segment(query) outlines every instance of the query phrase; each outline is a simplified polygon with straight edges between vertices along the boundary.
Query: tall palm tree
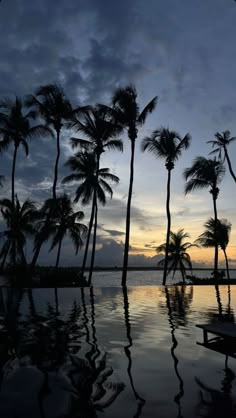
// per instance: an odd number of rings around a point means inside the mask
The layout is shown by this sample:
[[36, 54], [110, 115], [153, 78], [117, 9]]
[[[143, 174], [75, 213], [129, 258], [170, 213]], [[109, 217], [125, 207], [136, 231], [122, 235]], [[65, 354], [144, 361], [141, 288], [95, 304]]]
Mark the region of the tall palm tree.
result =
[[61, 131], [67, 121], [71, 118], [73, 111], [72, 106], [65, 94], [62, 88], [55, 84], [48, 84], [50, 85], [41, 86], [35, 91], [34, 95], [28, 95], [25, 101], [26, 106], [34, 108], [37, 115], [43, 119], [48, 127], [53, 128], [56, 134], [57, 152], [55, 164], [54, 169], [54, 176], [52, 192], [53, 192], [53, 198], [56, 199], [56, 193], [58, 177], [58, 166], [61, 152], [60, 147], [60, 139]]
[[[209, 192], [211, 193], [213, 201], [214, 216], [215, 222], [215, 238], [216, 236], [216, 226], [218, 217], [217, 214], [217, 209], [216, 202], [220, 190], [218, 186], [222, 180], [225, 173], [225, 169], [222, 162], [215, 159], [214, 160], [199, 156], [195, 158], [191, 167], [185, 169], [183, 173], [186, 181], [185, 190], [185, 194], [198, 189], [210, 188]], [[218, 269], [218, 246], [215, 239], [215, 246], [214, 269], [214, 275], [216, 278]]]
[[215, 148], [210, 154], [218, 154], [219, 159], [221, 159], [223, 153], [223, 163], [225, 159], [226, 159], [230, 173], [236, 184], [236, 177], [233, 171], [232, 167], [227, 148], [232, 142], [236, 140], [236, 137], [232, 137], [230, 136], [230, 132], [231, 131], [227, 130], [222, 132], [222, 134], [218, 132], [215, 135], [216, 140], [211, 140], [206, 142], [212, 144], [212, 147]]
[[191, 140], [191, 136], [187, 133], [183, 138], [175, 131], [164, 128], [154, 131], [151, 136], [143, 139], [142, 144], [142, 149], [143, 151], [147, 150], [153, 154], [156, 158], [160, 158], [165, 160], [165, 165], [168, 172], [167, 185], [167, 196], [166, 203], [167, 223], [166, 243], [165, 252], [165, 259], [163, 275], [163, 285], [165, 285], [167, 276], [168, 264], [168, 258], [171, 224], [170, 201], [170, 195], [171, 173], [175, 166], [175, 163], [181, 155], [183, 150], [187, 150], [190, 145]]
[[141, 112], [137, 100], [137, 91], [133, 85], [128, 85], [128, 86], [116, 89], [112, 98], [112, 108], [110, 109], [110, 113], [119, 126], [126, 130], [131, 144], [130, 174], [126, 216], [126, 229], [123, 264], [122, 279], [122, 286], [126, 285], [129, 249], [130, 233], [130, 227], [131, 205], [134, 176], [134, 167], [135, 145], [138, 134], [138, 128], [145, 124], [148, 114], [152, 113], [156, 106], [157, 101], [157, 97], [155, 97], [146, 105]]
[[108, 107], [101, 105], [94, 106], [85, 106], [74, 111], [70, 121], [69, 126], [76, 130], [77, 132], [82, 134], [86, 139], [72, 137], [71, 142], [72, 148], [78, 147], [85, 150], [94, 152], [97, 157], [98, 163], [98, 169], [101, 154], [107, 150], [116, 150], [123, 151], [123, 145], [121, 140], [117, 138], [118, 135], [121, 131], [121, 126], [116, 121], [112, 119]]
[[15, 171], [17, 154], [19, 146], [23, 146], [26, 156], [29, 154], [29, 149], [27, 141], [30, 139], [35, 139], [52, 133], [51, 131], [41, 124], [31, 126], [32, 121], [34, 121], [36, 114], [34, 111], [24, 112], [23, 104], [20, 98], [18, 96], [13, 100], [7, 97], [0, 102], [0, 151], [7, 149], [12, 143], [14, 147], [11, 181], [11, 197], [12, 203], [14, 206], [15, 198]]
[[[196, 243], [200, 244], [203, 247], [209, 248], [210, 247], [215, 247], [215, 245], [219, 246], [222, 250], [224, 254], [227, 274], [227, 278], [230, 279], [229, 272], [229, 268], [228, 259], [227, 255], [226, 250], [229, 240], [231, 229], [232, 224], [226, 219], [217, 219], [215, 227], [215, 219], [210, 217], [204, 225], [205, 231], [197, 238]], [[216, 230], [216, 235], [214, 234]]]
[[10, 263], [14, 266], [18, 263], [26, 265], [26, 259], [24, 249], [26, 242], [26, 238], [28, 237], [32, 238], [35, 232], [35, 223], [38, 218], [38, 213], [33, 202], [27, 200], [21, 205], [17, 197], [16, 196], [14, 204], [8, 199], [3, 199], [0, 201], [1, 213], [6, 225], [7, 229], [0, 233], [0, 238], [4, 240], [1, 250], [0, 257], [2, 259], [1, 268], [3, 270], [7, 257], [10, 257]]
[[106, 193], [112, 197], [113, 191], [107, 181], [117, 183], [119, 182], [119, 178], [111, 173], [108, 168], [99, 168], [97, 171], [97, 160], [94, 153], [80, 152], [71, 157], [66, 161], [66, 166], [69, 167], [72, 173], [64, 178], [62, 182], [66, 184], [73, 182], [78, 182], [79, 184], [76, 191], [74, 202], [81, 200], [82, 205], [86, 205], [92, 202], [92, 206], [84, 255], [81, 271], [81, 275], [83, 276], [86, 263], [90, 238], [93, 224], [94, 222], [94, 233], [93, 246], [91, 258], [91, 267], [90, 272], [92, 271], [94, 259], [96, 239], [97, 215], [97, 201], [104, 205], [106, 204]]
[[[185, 284], [186, 274], [186, 267], [192, 270], [192, 265], [190, 256], [187, 251], [192, 247], [197, 245], [189, 242], [184, 242], [185, 238], [189, 238], [189, 234], [185, 233], [183, 229], [179, 229], [176, 234], [170, 230], [170, 237], [168, 254], [167, 265], [167, 276], [172, 270], [173, 272], [172, 280], [174, 277], [177, 269], [180, 269], [183, 281]], [[157, 253], [166, 253], [166, 243], [163, 243], [156, 248]], [[158, 265], [162, 266], [165, 264], [165, 258], [159, 261]]]
[[[83, 150], [93, 152], [96, 158], [96, 173], [95, 173], [98, 180], [100, 165], [101, 154], [107, 150], [116, 150], [123, 151], [123, 145], [121, 140], [116, 137], [120, 133], [121, 127], [110, 117], [109, 109], [101, 105], [97, 105], [95, 106], [86, 106], [77, 110], [75, 110], [71, 119], [70, 126], [78, 132], [82, 134], [86, 139], [76, 138], [75, 137], [71, 138], [71, 142], [72, 148], [78, 147]], [[97, 220], [97, 199], [95, 193], [92, 205], [92, 211], [95, 220], [94, 225], [94, 247], [93, 256], [91, 260], [91, 267], [93, 264], [94, 252], [95, 251]], [[85, 267], [83, 262], [82, 275]], [[88, 253], [85, 250], [86, 258]], [[89, 271], [92, 272], [92, 266]], [[90, 240], [90, 233], [89, 238]]]
[[[51, 221], [51, 224], [46, 237], [46, 232], [44, 236], [45, 240], [51, 238], [53, 239], [51, 244], [50, 251], [58, 246], [56, 261], [55, 267], [58, 268], [61, 252], [62, 242], [65, 236], [68, 235], [72, 242], [75, 249], [76, 254], [83, 244], [82, 238], [86, 235], [87, 231], [87, 227], [81, 223], [84, 217], [84, 213], [81, 211], [74, 212], [70, 199], [66, 194], [55, 199], [48, 199], [43, 206], [41, 210], [42, 214], [47, 214], [49, 210], [50, 212], [52, 205], [54, 209], [54, 217]], [[44, 220], [40, 222], [41, 226], [44, 222]], [[41, 217], [45, 219], [45, 215]]]

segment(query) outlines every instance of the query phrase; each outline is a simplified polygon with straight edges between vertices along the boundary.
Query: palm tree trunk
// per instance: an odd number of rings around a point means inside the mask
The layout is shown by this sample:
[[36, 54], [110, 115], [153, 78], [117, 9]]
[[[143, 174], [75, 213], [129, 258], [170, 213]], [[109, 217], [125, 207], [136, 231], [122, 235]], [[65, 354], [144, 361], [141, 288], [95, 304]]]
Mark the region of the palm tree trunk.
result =
[[217, 276], [218, 268], [218, 251], [217, 234], [217, 224], [218, 218], [217, 214], [216, 199], [217, 199], [213, 194], [213, 198], [214, 216], [214, 221], [215, 219], [214, 228], [214, 233], [215, 247], [214, 264], [214, 278], [218, 277]]
[[24, 266], [28, 265], [27, 264], [27, 261], [25, 256], [23, 248], [22, 247], [20, 251], [21, 255], [21, 261]]
[[164, 268], [163, 277], [163, 283], [161, 284], [165, 285], [166, 284], [167, 274], [168, 263], [169, 243], [170, 237], [171, 223], [170, 204], [170, 190], [171, 174], [171, 170], [168, 170], [167, 190], [166, 210], [167, 216], [167, 232], [166, 239], [165, 258]]
[[14, 207], [15, 199], [15, 173], [16, 161], [18, 146], [16, 145], [15, 144], [14, 149], [13, 159], [12, 170], [11, 182], [12, 184], [11, 186], [12, 190], [12, 204]]
[[228, 258], [227, 257], [226, 250], [224, 249], [222, 249], [224, 254], [226, 266], [227, 275], [227, 279], [230, 280], [229, 269]]
[[3, 272], [7, 256], [9, 252], [10, 246], [10, 242], [7, 247], [4, 255], [3, 258], [1, 265], [1, 272]]
[[227, 149], [228, 148], [224, 147], [225, 156], [226, 158], [229, 170], [229, 171], [235, 182], [236, 184], [236, 177], [233, 171], [230, 159], [228, 154]]
[[54, 174], [53, 191], [53, 198], [56, 199], [56, 191], [58, 175], [58, 166], [60, 155], [60, 129], [57, 129], [56, 133], [57, 147], [57, 153], [55, 165], [54, 170]]
[[62, 243], [62, 238], [61, 238], [58, 245], [57, 259], [56, 260], [55, 269], [57, 270], [59, 263], [60, 256]]
[[183, 282], [185, 285], [185, 269], [183, 265], [181, 265], [180, 270], [181, 268], [181, 273]]
[[127, 275], [128, 259], [129, 248], [130, 230], [130, 219], [131, 207], [132, 191], [133, 187], [134, 171], [134, 163], [135, 143], [135, 139], [131, 140], [131, 151], [130, 172], [130, 179], [128, 195], [127, 207], [126, 218], [126, 234], [125, 238], [124, 255], [123, 263], [122, 280], [121, 284], [122, 286], [126, 286]]
[[[44, 239], [43, 235], [42, 234], [41, 238], [38, 243], [36, 248], [35, 248], [32, 260], [30, 266], [30, 273], [33, 274], [36, 263], [42, 246], [45, 240]], [[53, 215], [52, 214], [48, 214], [45, 223], [44, 227], [46, 230], [49, 225]]]
[[[94, 264], [95, 254], [96, 245], [96, 241], [97, 223], [97, 214], [98, 210], [97, 203], [97, 196], [95, 199], [95, 205], [94, 222], [94, 226], [93, 243], [91, 257], [91, 261], [89, 274], [88, 283], [89, 287], [91, 284], [92, 276]], [[96, 197], [96, 193], [95, 191], [95, 195]]]
[[96, 196], [96, 192], [94, 192], [92, 206], [90, 219], [89, 224], [88, 232], [87, 236], [85, 249], [82, 266], [81, 269], [81, 278], [83, 278], [85, 268], [87, 259], [88, 250], [90, 239], [92, 229], [94, 218], [95, 204]]

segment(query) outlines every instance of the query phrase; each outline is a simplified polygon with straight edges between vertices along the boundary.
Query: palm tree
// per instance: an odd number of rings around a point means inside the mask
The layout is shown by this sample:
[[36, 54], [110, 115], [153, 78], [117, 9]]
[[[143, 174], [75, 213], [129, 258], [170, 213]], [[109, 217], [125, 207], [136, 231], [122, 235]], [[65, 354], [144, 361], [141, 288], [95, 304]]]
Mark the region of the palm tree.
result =
[[156, 130], [152, 133], [151, 137], [147, 137], [143, 139], [142, 144], [142, 149], [143, 151], [147, 150], [152, 153], [155, 157], [164, 159], [166, 168], [168, 172], [167, 185], [167, 196], [166, 203], [167, 223], [166, 243], [165, 252], [165, 258], [163, 276], [163, 285], [167, 284], [166, 283], [168, 264], [168, 257], [171, 225], [170, 202], [170, 195], [171, 173], [175, 166], [175, 163], [181, 155], [183, 150], [187, 150], [190, 145], [191, 140], [191, 136], [187, 133], [183, 138], [175, 131], [171, 131], [165, 128], [160, 128], [162, 129]]
[[[96, 162], [96, 176], [98, 180], [100, 165], [100, 159], [102, 154], [106, 149], [123, 151], [123, 145], [121, 140], [116, 137], [121, 130], [120, 126], [114, 121], [112, 119], [109, 113], [109, 109], [101, 105], [97, 105], [95, 106], [86, 106], [75, 111], [71, 119], [70, 126], [78, 132], [84, 134], [82, 135], [88, 139], [74, 138], [76, 137], [71, 138], [71, 142], [72, 148], [78, 147], [83, 150], [94, 152], [96, 159], [92, 165], [93, 167]], [[92, 205], [92, 212], [95, 216], [97, 211], [97, 199], [95, 193]], [[94, 227], [95, 231], [94, 236], [94, 250], [95, 252], [96, 234], [96, 221], [97, 217], [96, 215]], [[84, 271], [86, 259], [82, 268], [82, 276]], [[91, 262], [91, 267], [93, 264], [93, 256]], [[88, 254], [85, 250], [86, 258]], [[89, 234], [89, 240], [90, 238], [90, 232]], [[92, 270], [92, 266], [90, 270]]]
[[0, 255], [2, 259], [1, 268], [3, 270], [8, 255], [11, 263], [14, 267], [18, 262], [21, 264], [26, 265], [26, 258], [24, 253], [24, 249], [27, 237], [33, 237], [35, 230], [35, 223], [38, 218], [38, 213], [33, 202], [27, 200], [21, 205], [17, 197], [16, 196], [14, 204], [8, 199], [3, 199], [0, 201], [1, 211], [3, 218], [6, 223], [7, 229], [0, 233], [0, 238], [4, 240]]
[[[216, 202], [220, 190], [218, 186], [222, 180], [225, 173], [225, 169], [222, 162], [215, 159], [214, 160], [199, 156], [195, 158], [191, 167], [184, 170], [184, 177], [187, 182], [185, 186], [185, 194], [198, 189], [210, 188], [209, 192], [211, 193], [213, 201], [214, 214], [215, 224], [215, 238], [216, 236], [216, 226], [218, 217], [217, 214], [217, 209]], [[214, 269], [214, 275], [217, 276], [218, 266], [218, 245], [215, 239], [215, 246]]]
[[[42, 214], [47, 216], [48, 212], [53, 209], [54, 213], [54, 217], [52, 220], [46, 236], [46, 231], [44, 236], [45, 240], [52, 237], [52, 241], [50, 251], [58, 246], [55, 268], [57, 268], [59, 264], [60, 256], [61, 252], [62, 242], [65, 236], [68, 235], [72, 241], [76, 254], [83, 244], [82, 238], [86, 235], [87, 229], [85, 225], [81, 223], [84, 217], [84, 213], [81, 211], [74, 212], [72, 206], [70, 199], [66, 194], [55, 199], [48, 199], [43, 206], [41, 210]], [[44, 221], [40, 221], [41, 225]]]
[[229, 171], [235, 182], [236, 182], [236, 177], [233, 171], [227, 148], [232, 142], [236, 140], [236, 137], [230, 137], [230, 132], [231, 131], [227, 130], [222, 132], [222, 134], [221, 135], [218, 131], [215, 135], [216, 140], [211, 140], [206, 142], [212, 144], [212, 148], [217, 147], [209, 154], [218, 154], [219, 159], [221, 159], [222, 158], [222, 154], [223, 152], [223, 163], [226, 158], [226, 160], [228, 165]]
[[[94, 222], [94, 228], [93, 247], [91, 259], [91, 267], [90, 272], [92, 271], [94, 259], [96, 239], [97, 217], [97, 201], [104, 205], [106, 204], [106, 193], [112, 197], [113, 191], [107, 181], [117, 183], [119, 182], [119, 178], [111, 173], [108, 168], [99, 168], [97, 171], [97, 160], [94, 153], [80, 152], [69, 158], [65, 165], [71, 169], [72, 173], [63, 179], [62, 183], [67, 184], [73, 182], [79, 182], [79, 186], [77, 188], [74, 202], [81, 200], [82, 205], [88, 205], [92, 200], [92, 206], [85, 249], [85, 251], [81, 271], [81, 275], [83, 276], [86, 263], [90, 238], [93, 224]], [[91, 280], [91, 273], [90, 278]]]
[[6, 98], [0, 102], [0, 136], [2, 140], [0, 142], [0, 151], [7, 149], [12, 142], [14, 149], [11, 180], [12, 185], [11, 188], [11, 197], [12, 203], [14, 206], [15, 198], [15, 171], [17, 154], [20, 144], [24, 149], [26, 156], [28, 155], [29, 151], [27, 140], [41, 137], [45, 135], [51, 134], [51, 131], [44, 126], [40, 124], [31, 127], [31, 122], [35, 119], [36, 115], [34, 111], [30, 111], [24, 114], [23, 109], [23, 104], [20, 98], [18, 96], [13, 100]]
[[149, 113], [152, 113], [155, 108], [157, 101], [157, 97], [154, 97], [145, 107], [141, 112], [137, 100], [137, 92], [134, 86], [128, 84], [128, 86], [116, 89], [112, 98], [112, 108], [110, 108], [110, 114], [122, 129], [126, 129], [131, 145], [130, 174], [130, 178], [128, 194], [126, 217], [126, 229], [123, 264], [122, 279], [122, 286], [126, 285], [129, 249], [130, 233], [130, 223], [131, 205], [133, 185], [134, 175], [134, 166], [135, 144], [138, 134], [138, 128], [144, 124]]
[[[229, 267], [227, 255], [226, 250], [229, 240], [231, 229], [232, 224], [226, 219], [217, 219], [216, 226], [215, 225], [215, 219], [210, 217], [204, 225], [205, 231], [200, 235], [196, 241], [196, 243], [202, 245], [200, 246], [208, 248], [211, 247], [215, 247], [215, 245], [219, 246], [222, 250], [224, 254], [227, 274], [227, 278], [230, 279], [229, 272]], [[214, 234], [216, 230], [216, 235]]]
[[95, 106], [85, 106], [74, 111], [70, 121], [69, 126], [76, 130], [78, 132], [83, 134], [86, 139], [72, 137], [71, 142], [72, 148], [79, 147], [88, 151], [93, 151], [97, 157], [98, 163], [98, 169], [101, 154], [107, 149], [110, 150], [116, 150], [123, 151], [123, 145], [121, 140], [116, 137], [121, 131], [121, 127], [117, 122], [112, 119], [108, 107], [101, 105], [97, 105]]
[[[190, 256], [187, 251], [192, 247], [197, 245], [189, 242], [184, 242], [185, 238], [189, 238], [189, 234], [184, 232], [184, 229], [179, 229], [176, 234], [170, 230], [170, 237], [168, 254], [167, 265], [167, 276], [172, 270], [173, 272], [172, 280], [174, 277], [177, 269], [179, 268], [181, 272], [183, 281], [185, 284], [186, 274], [186, 267], [192, 270], [192, 265]], [[163, 243], [156, 248], [157, 253], [166, 253], [166, 248], [167, 244]], [[161, 267], [165, 263], [166, 257], [158, 263]]]
[[58, 176], [58, 167], [60, 156], [60, 137], [61, 131], [66, 122], [71, 118], [73, 112], [72, 107], [69, 101], [66, 97], [64, 92], [62, 88], [55, 84], [48, 84], [50, 85], [41, 86], [35, 91], [34, 95], [27, 96], [25, 103], [28, 107], [32, 107], [36, 111], [37, 115], [44, 119], [47, 127], [53, 128], [56, 134], [57, 149], [57, 153], [56, 158], [54, 169], [53, 194], [53, 198], [56, 199], [56, 192]]

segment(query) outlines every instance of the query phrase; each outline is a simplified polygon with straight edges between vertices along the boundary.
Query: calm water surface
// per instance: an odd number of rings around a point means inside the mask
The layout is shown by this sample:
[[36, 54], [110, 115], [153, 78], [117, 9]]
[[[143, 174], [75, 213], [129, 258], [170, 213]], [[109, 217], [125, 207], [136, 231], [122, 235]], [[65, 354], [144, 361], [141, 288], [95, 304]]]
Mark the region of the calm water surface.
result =
[[0, 289], [0, 418], [7, 418], [69, 418], [110, 417], [115, 418], [148, 417], [215, 417], [236, 417], [236, 359], [229, 357], [196, 344], [197, 340], [202, 343], [202, 331], [194, 326], [199, 323], [207, 323], [218, 320], [233, 321], [236, 308], [236, 287], [221, 286], [217, 287], [211, 286], [181, 287], [135, 286], [124, 290], [117, 287], [74, 289], [36, 289], [23, 291], [4, 288]]

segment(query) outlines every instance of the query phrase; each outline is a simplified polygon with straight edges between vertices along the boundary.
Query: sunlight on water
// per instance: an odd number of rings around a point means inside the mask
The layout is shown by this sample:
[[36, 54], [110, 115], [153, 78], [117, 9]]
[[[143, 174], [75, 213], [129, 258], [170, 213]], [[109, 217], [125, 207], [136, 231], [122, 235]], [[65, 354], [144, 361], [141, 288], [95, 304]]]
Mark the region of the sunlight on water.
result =
[[217, 321], [234, 321], [234, 312], [236, 308], [236, 287], [223, 286], [153, 287], [136, 286], [125, 289], [117, 288], [51, 289], [17, 290], [2, 288], [0, 294], [0, 416], [5, 418], [70, 417], [144, 417], [236, 417], [236, 359], [196, 344], [203, 341], [202, 330], [197, 328], [196, 324]]

